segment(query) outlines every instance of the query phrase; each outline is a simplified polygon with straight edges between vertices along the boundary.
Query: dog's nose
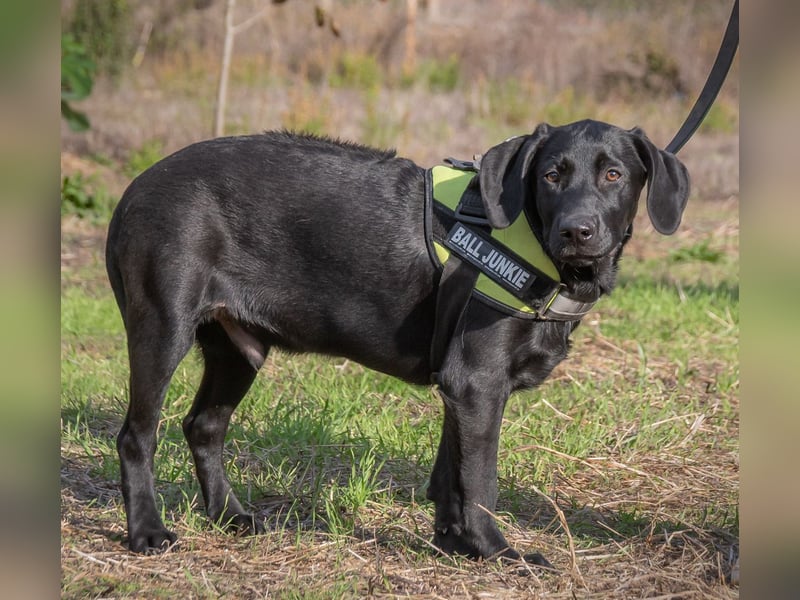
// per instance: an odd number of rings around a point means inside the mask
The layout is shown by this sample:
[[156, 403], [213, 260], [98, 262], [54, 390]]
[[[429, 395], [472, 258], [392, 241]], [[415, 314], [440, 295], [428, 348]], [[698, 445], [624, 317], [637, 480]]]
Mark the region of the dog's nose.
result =
[[596, 234], [596, 228], [594, 220], [587, 216], [579, 215], [562, 220], [560, 225], [559, 232], [562, 239], [566, 241], [572, 241], [578, 244], [587, 242]]

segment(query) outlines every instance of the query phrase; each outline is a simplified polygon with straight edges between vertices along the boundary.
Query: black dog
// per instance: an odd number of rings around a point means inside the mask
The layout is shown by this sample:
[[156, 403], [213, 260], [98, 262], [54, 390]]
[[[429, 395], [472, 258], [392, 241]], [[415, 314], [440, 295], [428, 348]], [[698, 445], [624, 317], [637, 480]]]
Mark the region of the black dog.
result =
[[[356, 145], [282, 132], [198, 142], [166, 158], [138, 177], [126, 191], [109, 226], [107, 270], [127, 331], [130, 366], [130, 406], [117, 442], [131, 551], [157, 553], [177, 539], [162, 523], [155, 500], [153, 462], [160, 409], [173, 372], [196, 341], [202, 352], [206, 369], [193, 405], [183, 423], [210, 518], [253, 533], [264, 530], [233, 494], [222, 461], [223, 443], [231, 414], [248, 390], [271, 347], [342, 356], [415, 384], [429, 384], [433, 369], [430, 362], [440, 271], [427, 250], [424, 221], [425, 171], [407, 159]], [[514, 138], [488, 150], [475, 180], [491, 227], [504, 228], [525, 209], [534, 233], [560, 273], [566, 296], [590, 303], [614, 287], [617, 261], [630, 234], [641, 190], [648, 185], [647, 206], [652, 223], [665, 235], [678, 227], [689, 192], [687, 169], [672, 155], [656, 148], [639, 129], [627, 131], [592, 120], [559, 127], [541, 125], [530, 135]], [[436, 375], [444, 401], [444, 427], [427, 495], [436, 505], [434, 545], [445, 551], [476, 557], [516, 557], [490, 515], [496, 504], [498, 439], [505, 403], [512, 392], [540, 384], [569, 351], [569, 336], [580, 320], [517, 319], [478, 301], [469, 301]], [[442, 231], [447, 225], [434, 213], [432, 226]]]

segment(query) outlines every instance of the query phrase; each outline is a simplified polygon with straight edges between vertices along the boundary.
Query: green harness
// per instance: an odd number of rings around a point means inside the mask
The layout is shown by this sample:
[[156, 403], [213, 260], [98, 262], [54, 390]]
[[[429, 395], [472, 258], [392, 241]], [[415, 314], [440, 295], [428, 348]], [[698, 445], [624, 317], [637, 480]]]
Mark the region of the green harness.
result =
[[[564, 296], [558, 270], [546, 254], [531, 228], [524, 210], [508, 228], [493, 229], [488, 225], [476, 190], [468, 186], [478, 171], [472, 164], [450, 160], [459, 167], [435, 166], [426, 173], [426, 238], [432, 262], [442, 271], [437, 292], [436, 313], [430, 360], [433, 379], [436, 383], [449, 343], [472, 297], [512, 317], [543, 321], [578, 321], [594, 306], [593, 302], [585, 303]], [[443, 221], [452, 223], [445, 235], [434, 231], [432, 215], [434, 210], [444, 216]]]
[[[545, 278], [552, 291], [547, 297], [537, 298], [535, 304], [527, 302], [512, 292], [513, 287], [498, 282], [497, 270], [491, 271], [487, 268], [491, 263], [490, 259], [484, 264], [471, 263], [480, 271], [473, 289], [474, 296], [513, 315], [531, 318], [542, 317], [558, 295], [560, 276], [555, 266], [545, 253], [529, 225], [525, 214], [521, 214], [509, 227], [489, 231], [473, 228], [466, 224], [470, 233], [476, 234], [490, 243], [498, 251], [514, 257], [538, 278]], [[475, 172], [444, 166], [435, 166], [430, 171], [432, 197], [435, 203], [447, 208], [457, 220], [456, 211], [469, 182], [474, 178]], [[434, 238], [432, 246], [439, 265], [445, 265], [453, 253], [444, 240]], [[503, 266], [502, 257], [495, 254], [496, 260]]]

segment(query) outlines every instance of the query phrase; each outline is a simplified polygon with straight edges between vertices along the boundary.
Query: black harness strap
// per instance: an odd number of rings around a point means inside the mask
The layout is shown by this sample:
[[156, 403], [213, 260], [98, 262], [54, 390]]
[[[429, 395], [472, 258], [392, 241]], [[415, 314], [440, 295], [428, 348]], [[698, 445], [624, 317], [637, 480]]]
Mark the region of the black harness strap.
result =
[[731, 15], [716, 59], [704, 87], [695, 103], [686, 120], [678, 132], [666, 147], [667, 152], [677, 153], [690, 138], [705, 118], [724, 82], [737, 50], [739, 33], [739, 1], [735, 0]]
[[438, 287], [436, 305], [435, 321], [430, 353], [431, 377], [432, 383], [438, 384], [438, 376], [449, 345], [455, 333], [458, 324], [467, 306], [475, 284], [480, 272], [454, 254], [444, 263]]

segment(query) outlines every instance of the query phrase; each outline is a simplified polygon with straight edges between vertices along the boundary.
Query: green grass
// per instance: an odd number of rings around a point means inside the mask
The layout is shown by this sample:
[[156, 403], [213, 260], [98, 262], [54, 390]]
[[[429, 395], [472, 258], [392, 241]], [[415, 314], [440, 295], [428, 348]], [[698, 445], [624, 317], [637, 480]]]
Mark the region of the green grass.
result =
[[[656, 536], [702, 535], [702, 544], [712, 548], [738, 535], [737, 490], [729, 482], [736, 470], [738, 411], [738, 261], [701, 243], [688, 243], [670, 259], [624, 260], [619, 285], [575, 331], [571, 356], [540, 389], [517, 394], [508, 403], [500, 446], [498, 515], [508, 536], [532, 530], [539, 541], [553, 539], [548, 554], [566, 546], [557, 519], [539, 489], [564, 510], [576, 548], [583, 552], [606, 553], [605, 544], [623, 544]], [[232, 421], [226, 445], [230, 479], [241, 500], [267, 522], [270, 533], [255, 540], [239, 543], [205, 519], [200, 491], [180, 425], [191, 404], [203, 367], [194, 350], [177, 369], [163, 409], [155, 466], [157, 489], [166, 524], [178, 532], [185, 551], [201, 557], [213, 539], [243, 560], [257, 552], [286, 552], [287, 547], [314, 553], [332, 543], [339, 561], [353, 552], [361, 557], [363, 540], [380, 539], [381, 553], [397, 552], [413, 564], [430, 560], [427, 548], [434, 506], [423, 499], [441, 428], [441, 403], [428, 388], [411, 386], [343, 359], [273, 352]], [[89, 264], [69, 271], [73, 278], [62, 285], [61, 438], [68, 474], [97, 487], [71, 520], [92, 519], [94, 529], [120, 532], [124, 522], [115, 439], [127, 407], [127, 362], [124, 331], [110, 290], [103, 281], [101, 264]], [[347, 568], [325, 563], [331, 571], [330, 581], [287, 580], [272, 589], [276, 597], [339, 597], [361, 593], [374, 584], [390, 591], [397, 582], [358, 578]], [[117, 595], [158, 593], [158, 586], [100, 579], [84, 582], [72, 574], [62, 591], [75, 596], [112, 590]], [[210, 593], [194, 572], [179, 576], [186, 589], [199, 596]], [[213, 585], [222, 586], [226, 580], [207, 565]], [[109, 539], [119, 551], [124, 534], [115, 532]], [[88, 542], [68, 536], [78, 549]], [[713, 481], [717, 471], [729, 479]]]
[[[632, 454], [655, 451], [680, 441], [687, 432], [686, 420], [671, 417], [701, 412], [708, 398], [690, 393], [701, 370], [713, 368], [702, 376], [704, 383], [725, 405], [719, 418], [728, 418], [737, 384], [738, 289], [726, 283], [715, 287], [695, 285], [682, 288], [649, 278], [624, 279], [611, 298], [601, 301], [602, 324], [596, 328], [584, 325], [575, 334], [575, 352], [581, 357], [592, 352], [599, 340], [631, 351], [626, 357], [610, 356], [618, 364], [607, 372], [580, 373], [573, 379], [556, 378], [538, 390], [517, 394], [509, 403], [501, 448], [501, 475], [508, 485], [502, 494], [514, 505], [513, 493], [529, 485], [550, 486], [553, 472], [573, 473], [581, 463], [530, 450], [531, 444], [553, 448], [577, 460], [615, 450], [623, 461]], [[278, 493], [307, 504], [304, 508], [336, 531], [351, 532], [359, 509], [370, 499], [382, 502], [406, 501], [424, 485], [439, 433], [439, 403], [427, 389], [411, 386], [340, 359], [311, 356], [289, 356], [276, 351], [235, 416], [229, 433], [229, 448], [237, 448], [231, 469], [232, 479], [256, 504], [261, 496]], [[94, 474], [115, 480], [118, 470], [113, 437], [125, 411], [127, 367], [122, 325], [109, 290], [65, 289], [62, 299], [62, 415], [64, 440], [80, 448]], [[179, 486], [194, 485], [191, 465], [179, 425], [190, 404], [202, 371], [199, 359], [193, 352], [178, 369], [167, 396], [156, 467], [159, 478], [175, 496]], [[568, 418], [552, 418], [555, 409]]]

